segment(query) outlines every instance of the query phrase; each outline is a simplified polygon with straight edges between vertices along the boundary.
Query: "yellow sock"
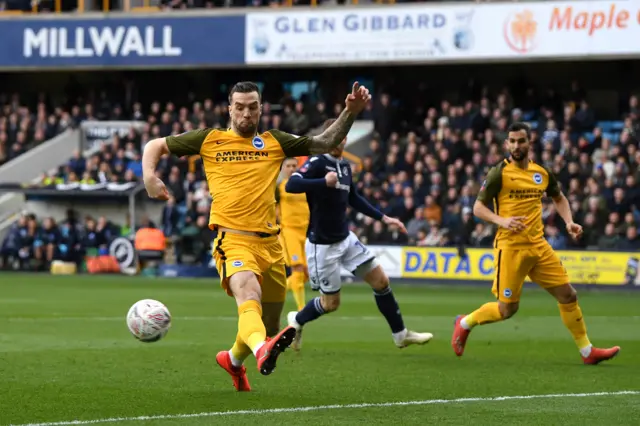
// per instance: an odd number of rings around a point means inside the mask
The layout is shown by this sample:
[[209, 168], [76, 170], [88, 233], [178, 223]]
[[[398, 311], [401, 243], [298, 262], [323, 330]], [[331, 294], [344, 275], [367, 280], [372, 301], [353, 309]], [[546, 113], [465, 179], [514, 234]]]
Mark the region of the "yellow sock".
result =
[[502, 320], [502, 316], [499, 310], [498, 302], [490, 302], [483, 305], [475, 311], [468, 315], [463, 319], [463, 326], [470, 329], [476, 325], [480, 325], [490, 323], [497, 322]]
[[232, 356], [232, 360], [233, 364], [237, 366], [241, 365], [244, 360], [253, 352], [244, 342], [239, 334], [237, 334], [235, 342], [230, 351], [230, 355]]
[[243, 342], [255, 353], [258, 346], [260, 346], [266, 339], [266, 330], [261, 317], [262, 315], [262, 308], [259, 302], [254, 300], [248, 300], [240, 305], [238, 308], [239, 317], [238, 328], [238, 335]]
[[303, 309], [305, 305], [305, 288], [304, 286], [306, 281], [304, 272], [298, 271], [293, 271], [292, 275], [288, 278], [288, 286], [292, 292], [299, 311]]
[[579, 349], [582, 350], [591, 346], [590, 340], [587, 335], [587, 332], [581, 309], [577, 301], [566, 304], [558, 304], [562, 320], [565, 325], [572, 335], [575, 342]]

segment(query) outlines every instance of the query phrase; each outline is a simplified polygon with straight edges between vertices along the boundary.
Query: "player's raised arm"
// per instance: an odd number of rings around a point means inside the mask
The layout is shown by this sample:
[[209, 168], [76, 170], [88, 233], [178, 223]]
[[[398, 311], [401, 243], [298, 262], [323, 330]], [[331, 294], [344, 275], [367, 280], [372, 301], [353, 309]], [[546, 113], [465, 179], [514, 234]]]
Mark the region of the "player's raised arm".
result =
[[142, 160], [144, 185], [150, 198], [164, 200], [168, 200], [169, 194], [163, 182], [155, 174], [158, 162], [163, 155], [168, 154], [172, 154], [179, 157], [186, 155], [192, 155], [199, 154], [202, 144], [212, 129], [199, 129], [174, 136], [170, 136], [151, 140], [145, 145]]
[[520, 216], [507, 218], [499, 215], [499, 211], [493, 212], [489, 207], [497, 197], [501, 189], [502, 183], [502, 173], [500, 167], [493, 167], [488, 173], [475, 202], [473, 208], [474, 215], [480, 219], [487, 222], [493, 223], [503, 228], [508, 229], [514, 232], [521, 232], [525, 227], [522, 221], [526, 218]]
[[352, 92], [345, 98], [345, 108], [337, 119], [320, 134], [312, 137], [294, 135], [277, 130], [270, 130], [271, 135], [276, 138], [280, 144], [286, 156], [291, 157], [297, 157], [301, 156], [323, 154], [338, 146], [345, 138], [349, 132], [357, 116], [366, 106], [371, 101], [371, 96], [368, 89], [364, 86], [360, 86], [358, 82], [355, 82], [352, 88]]
[[369, 203], [367, 199], [362, 196], [357, 190], [353, 182], [351, 182], [351, 188], [349, 194], [349, 205], [359, 212], [376, 220], [381, 221], [387, 225], [396, 225], [405, 235], [407, 232], [405, 225], [399, 220], [385, 215]]
[[565, 222], [567, 231], [572, 238], [577, 239], [583, 232], [582, 226], [573, 222], [573, 219], [569, 201], [562, 192], [555, 176], [550, 170], [546, 169], [549, 177], [548, 180], [548, 185], [546, 190], [547, 196], [551, 197], [558, 213]]
[[333, 124], [332, 124], [320, 134], [311, 138], [310, 148], [311, 154], [319, 154], [328, 152], [340, 144], [348, 134], [357, 116], [366, 106], [371, 101], [371, 96], [368, 89], [364, 86], [360, 86], [358, 82], [355, 82], [352, 88], [352, 92], [345, 98], [345, 108]]

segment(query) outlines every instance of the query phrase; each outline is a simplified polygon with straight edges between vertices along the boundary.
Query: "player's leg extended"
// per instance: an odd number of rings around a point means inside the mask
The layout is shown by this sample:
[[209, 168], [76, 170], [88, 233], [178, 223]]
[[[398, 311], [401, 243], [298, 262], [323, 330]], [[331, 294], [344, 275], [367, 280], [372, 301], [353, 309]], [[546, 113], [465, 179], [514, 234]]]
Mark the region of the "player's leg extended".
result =
[[[262, 307], [261, 303], [262, 291], [258, 277], [265, 264], [270, 260], [265, 257], [265, 244], [257, 237], [249, 237], [226, 233], [222, 233], [221, 237], [216, 240], [214, 254], [218, 270], [221, 272], [223, 288], [236, 299], [239, 314], [237, 339], [231, 350], [227, 352], [220, 352], [216, 358], [219, 364], [231, 375], [237, 390], [248, 390], [249, 386], [246, 377], [246, 371], [242, 364], [245, 358], [253, 352], [258, 361], [258, 368], [262, 374], [270, 374], [275, 367], [275, 360], [281, 351], [283, 334], [277, 334], [273, 340], [266, 339], [266, 329], [262, 319]], [[284, 265], [282, 265], [282, 286], [284, 286]], [[291, 340], [296, 332], [292, 328], [289, 333]]]
[[577, 292], [569, 283], [569, 277], [559, 258], [549, 245], [545, 245], [539, 249], [540, 260], [530, 273], [530, 278], [544, 288], [556, 298], [563, 323], [571, 334], [580, 352], [585, 364], [596, 364], [614, 357], [621, 349], [617, 346], [608, 349], [594, 348], [588, 338], [586, 324], [577, 297]]
[[[340, 290], [339, 286], [331, 286], [327, 285], [320, 289], [321, 295], [311, 300], [298, 312], [290, 312], [288, 315], [289, 324], [297, 329], [301, 328], [306, 324], [317, 319], [321, 316], [334, 312], [340, 307]], [[338, 273], [338, 280], [339, 278], [339, 271]]]
[[[238, 335], [251, 350], [257, 359], [259, 371], [264, 375], [270, 375], [275, 368], [278, 356], [292, 343], [296, 332], [292, 327], [287, 327], [271, 339], [267, 339], [266, 327], [262, 319], [263, 314], [261, 301], [262, 291], [255, 274], [249, 271], [244, 271], [234, 274], [229, 280], [229, 286], [235, 297], [238, 305], [239, 320], [238, 325]], [[286, 284], [283, 279], [281, 283], [283, 298], [286, 290]], [[284, 265], [282, 265], [282, 274], [284, 279]]]
[[295, 328], [288, 326], [279, 332], [280, 318], [286, 297], [287, 281], [283, 250], [280, 240], [275, 237], [269, 237], [263, 241], [261, 257], [261, 265], [263, 270], [262, 291], [261, 300], [263, 309], [262, 318], [269, 336], [263, 346], [255, 353], [258, 360], [258, 367], [262, 375], [270, 375], [276, 367], [278, 356], [290, 346], [294, 339], [296, 333]]
[[520, 296], [526, 275], [532, 266], [532, 261], [526, 252], [522, 250], [501, 250], [495, 249], [494, 255], [495, 278], [493, 283], [492, 292], [498, 301], [486, 303], [468, 315], [460, 315], [456, 318], [451, 343], [456, 355], [462, 356], [470, 331], [477, 325], [482, 325], [501, 321], [509, 318], [518, 312]]
[[[221, 285], [230, 296], [233, 296], [230, 286], [230, 281], [228, 275], [228, 271], [234, 272], [237, 264], [244, 268], [253, 268], [258, 271], [258, 267], [250, 253], [245, 252], [242, 248], [241, 244], [235, 244], [234, 238], [221, 233], [214, 241], [214, 250], [213, 255], [215, 259], [217, 269], [221, 277]], [[246, 369], [243, 365], [244, 360], [252, 353], [251, 349], [245, 342], [243, 337], [238, 330], [235, 342], [230, 350], [219, 352], [216, 356], [216, 361], [232, 378], [234, 387], [239, 391], [250, 391], [251, 389], [246, 373]], [[253, 275], [252, 271], [244, 271], [245, 274]], [[227, 263], [230, 257], [233, 259], [230, 265]]]
[[372, 287], [376, 304], [380, 312], [385, 318], [392, 332], [392, 336], [395, 343], [400, 349], [413, 344], [424, 344], [430, 341], [434, 336], [430, 333], [420, 333], [409, 330], [405, 327], [402, 315], [399, 306], [389, 285], [389, 278], [374, 258], [359, 266], [355, 270], [354, 275], [361, 277]]
[[321, 316], [337, 310], [340, 304], [340, 294], [341, 284], [339, 259], [346, 246], [346, 242], [342, 242], [330, 245], [325, 245], [307, 244], [307, 258], [309, 267], [310, 277], [314, 289], [320, 290], [321, 296], [310, 300], [300, 312], [290, 312], [287, 317], [289, 325], [293, 327], [300, 333], [304, 325], [319, 318]]

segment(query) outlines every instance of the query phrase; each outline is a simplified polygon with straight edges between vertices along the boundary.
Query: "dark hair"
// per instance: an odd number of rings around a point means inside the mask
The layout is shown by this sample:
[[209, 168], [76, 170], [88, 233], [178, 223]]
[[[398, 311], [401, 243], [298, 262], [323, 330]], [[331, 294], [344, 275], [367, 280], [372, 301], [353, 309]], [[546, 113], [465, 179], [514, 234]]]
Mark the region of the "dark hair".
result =
[[323, 131], [329, 128], [336, 120], [337, 119], [332, 118], [331, 119], [327, 119], [323, 124], [322, 129]]
[[229, 98], [228, 98], [230, 105], [232, 102], [232, 97], [234, 93], [250, 93], [254, 92], [258, 93], [259, 98], [261, 101], [261, 94], [259, 88], [255, 83], [248, 81], [242, 81], [244, 82], [239, 82], [234, 85], [231, 89], [229, 93]]
[[509, 126], [508, 131], [508, 132], [512, 132], [525, 131], [528, 140], [529, 139], [531, 138], [531, 129], [529, 125], [523, 122], [514, 122]]

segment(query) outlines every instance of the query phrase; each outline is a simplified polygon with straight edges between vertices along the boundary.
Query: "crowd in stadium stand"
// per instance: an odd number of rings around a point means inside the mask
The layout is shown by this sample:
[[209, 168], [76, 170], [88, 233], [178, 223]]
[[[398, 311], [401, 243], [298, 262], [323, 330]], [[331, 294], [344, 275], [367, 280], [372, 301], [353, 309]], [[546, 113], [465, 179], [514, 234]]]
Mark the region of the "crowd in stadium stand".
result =
[[[585, 234], [578, 242], [568, 239], [563, 223], [550, 200], [544, 202], [545, 233], [553, 248], [593, 247], [634, 251], [640, 249], [638, 226], [640, 222], [640, 154], [637, 137], [640, 133], [640, 108], [637, 96], [630, 96], [625, 113], [618, 121], [600, 121], [576, 86], [570, 95], [561, 100], [556, 97], [538, 97], [532, 92], [517, 106], [508, 91], [455, 103], [444, 100], [409, 119], [398, 111], [411, 100], [393, 98], [386, 94], [379, 95], [363, 117], [375, 120], [375, 135], [356, 175], [359, 191], [387, 215], [397, 217], [407, 224], [408, 236], [352, 211], [350, 215], [354, 232], [367, 244], [414, 244], [419, 246], [490, 247], [495, 228], [474, 218], [472, 207], [483, 178], [489, 167], [504, 158], [503, 144], [509, 124], [514, 121], [526, 121], [533, 127], [531, 158], [554, 171], [570, 202], [577, 222], [585, 225]], [[9, 156], [20, 151], [20, 140], [38, 134], [37, 141], [49, 138], [65, 126], [86, 118], [130, 118], [148, 122], [147, 130], [142, 134], [131, 133], [128, 137], [118, 138], [87, 159], [76, 155], [53, 176], [43, 176], [43, 183], [79, 181], [92, 182], [123, 182], [139, 180], [141, 176], [140, 148], [143, 141], [200, 127], [227, 127], [226, 106], [206, 99], [189, 105], [161, 104], [156, 102], [148, 106], [135, 104], [123, 111], [121, 106], [103, 105], [94, 117], [93, 107], [75, 108], [68, 114], [59, 111], [47, 116], [45, 106], [39, 106], [33, 119], [15, 98], [5, 107], [0, 136], [8, 138]], [[200, 162], [166, 156], [159, 164], [158, 172], [173, 196], [155, 222], [167, 235], [205, 257], [212, 236], [206, 227], [211, 200]], [[322, 102], [308, 105], [290, 98], [279, 101], [284, 107], [275, 112], [267, 101], [264, 106], [263, 129], [277, 128], [298, 134], [314, 129], [327, 118], [341, 113], [339, 103], [330, 112]], [[13, 249], [32, 250], [33, 256], [46, 257], [50, 223], [26, 220], [14, 234], [21, 242], [12, 244]], [[66, 224], [58, 226], [55, 241], [73, 240], [63, 245], [86, 247], [87, 238], [67, 237]], [[83, 229], [92, 229], [88, 221]]]
[[11, 96], [0, 95], [0, 165], [15, 158], [30, 149], [52, 138], [72, 124], [71, 116], [60, 108], [51, 111], [40, 98], [33, 108], [22, 102], [18, 93]]

